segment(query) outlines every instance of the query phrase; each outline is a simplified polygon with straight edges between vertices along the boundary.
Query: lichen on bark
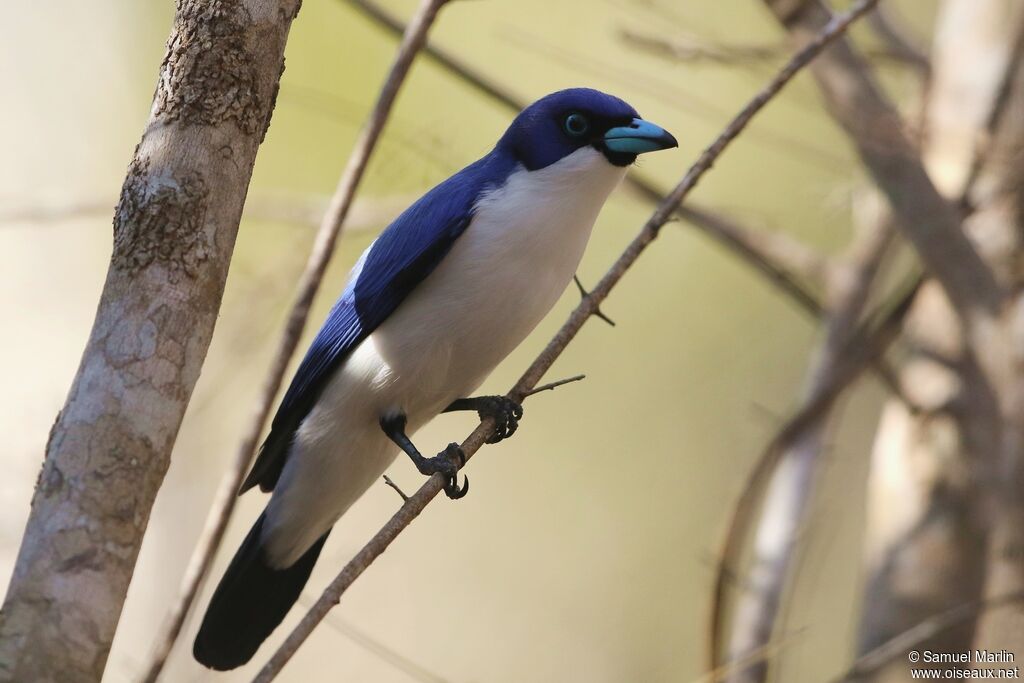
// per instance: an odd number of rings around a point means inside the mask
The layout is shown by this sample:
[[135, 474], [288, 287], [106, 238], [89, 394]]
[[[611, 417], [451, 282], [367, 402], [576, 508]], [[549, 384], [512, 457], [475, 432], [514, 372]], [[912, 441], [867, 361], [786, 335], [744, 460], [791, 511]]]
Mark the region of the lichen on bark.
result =
[[264, 126], [266, 93], [261, 93], [261, 81], [247, 36], [241, 28], [251, 23], [249, 12], [240, 0], [179, 0], [173, 31], [169, 40], [154, 100], [154, 114], [168, 121], [179, 119], [190, 124], [214, 124], [232, 119], [247, 135], [262, 134]]
[[203, 177], [198, 172], [188, 172], [177, 178], [170, 172], [152, 173], [149, 160], [136, 156], [129, 166], [114, 219], [114, 243], [112, 259], [113, 266], [135, 272], [157, 261], [164, 263], [173, 279], [183, 274], [195, 279], [199, 266], [211, 256], [212, 240], [203, 228], [209, 192]]

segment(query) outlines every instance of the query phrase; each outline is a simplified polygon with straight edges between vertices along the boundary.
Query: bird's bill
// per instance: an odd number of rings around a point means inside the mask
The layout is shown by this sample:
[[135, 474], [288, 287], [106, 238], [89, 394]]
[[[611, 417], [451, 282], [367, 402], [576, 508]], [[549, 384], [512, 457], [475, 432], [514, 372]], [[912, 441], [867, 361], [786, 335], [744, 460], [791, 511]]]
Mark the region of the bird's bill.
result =
[[615, 127], [608, 130], [603, 137], [603, 143], [606, 148], [613, 152], [629, 154], [638, 154], [671, 148], [678, 146], [677, 140], [663, 128], [642, 119], [634, 118], [628, 126]]

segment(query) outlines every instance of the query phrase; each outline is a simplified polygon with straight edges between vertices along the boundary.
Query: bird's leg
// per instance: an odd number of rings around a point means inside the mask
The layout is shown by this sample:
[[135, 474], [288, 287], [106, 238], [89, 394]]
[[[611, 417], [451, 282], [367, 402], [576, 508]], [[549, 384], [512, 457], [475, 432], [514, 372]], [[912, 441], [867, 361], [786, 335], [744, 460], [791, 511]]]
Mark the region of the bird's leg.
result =
[[457, 482], [457, 472], [465, 462], [465, 456], [458, 444], [452, 443], [442, 452], [431, 458], [424, 457], [413, 444], [405, 431], [407, 417], [403, 414], [380, 417], [380, 425], [385, 434], [408, 455], [421, 474], [428, 476], [438, 473], [444, 474], [445, 480], [444, 491], [449, 498], [457, 499], [466, 495], [469, 489], [468, 476], [464, 486], [460, 488]]
[[455, 399], [443, 412], [448, 412], [472, 410], [477, 412], [481, 420], [488, 418], [493, 418], [495, 422], [494, 434], [488, 438], [487, 443], [497, 443], [504, 439], [513, 435], [517, 429], [519, 420], [523, 417], [523, 410], [522, 405], [505, 396], [484, 396], [480, 397]]

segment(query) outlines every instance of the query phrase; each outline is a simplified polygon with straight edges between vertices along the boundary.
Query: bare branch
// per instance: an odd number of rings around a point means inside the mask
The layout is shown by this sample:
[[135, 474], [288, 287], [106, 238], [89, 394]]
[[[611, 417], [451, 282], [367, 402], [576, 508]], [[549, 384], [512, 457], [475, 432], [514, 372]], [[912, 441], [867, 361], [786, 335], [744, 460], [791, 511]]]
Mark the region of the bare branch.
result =
[[[942, 197], [929, 177], [897, 111], [876, 84], [866, 63], [846, 40], [836, 42], [811, 69], [825, 98], [830, 113], [846, 132], [876, 184], [888, 199], [901, 230], [914, 247], [928, 270], [940, 283], [969, 330], [983, 323], [986, 329], [1003, 304], [1003, 294], [992, 273], [979, 256], [961, 228], [961, 217], [956, 209]], [[764, 0], [797, 44], [808, 40], [832, 20], [832, 14], [820, 0], [803, 0], [796, 4], [782, 0]]]
[[576, 382], [585, 379], [586, 375], [580, 374], [571, 377], [537, 386], [524, 394], [524, 398], [546, 391], [552, 390], [567, 384]]
[[[878, 0], [859, 0], [847, 13], [836, 18], [813, 40], [796, 54], [780, 71], [730, 122], [719, 136], [700, 156], [675, 187], [658, 206], [641, 230], [587, 297], [583, 299], [561, 328], [509, 392], [509, 397], [521, 401], [537, 383], [642, 253], [658, 235], [661, 228], [726, 148], [744, 129], [755, 116], [795, 75], [854, 22], [873, 8]], [[348, 588], [421, 512], [443, 487], [443, 477], [438, 473], [427, 480], [339, 573], [254, 680], [266, 683], [275, 677]], [[461, 446], [468, 461], [494, 429], [493, 419], [488, 419], [481, 422]]]
[[[764, 450], [746, 480], [728, 521], [719, 555], [719, 563], [714, 584], [709, 632], [709, 659], [711, 668], [717, 668], [721, 659], [722, 644], [720, 640], [724, 621], [726, 594], [740, 557], [745, 532], [755, 515], [762, 490], [785, 453], [810, 429], [819, 423], [840, 395], [870, 363], [882, 357], [886, 349], [898, 336], [904, 319], [922, 282], [922, 278], [918, 277], [887, 313], [876, 313], [853, 334], [844, 345], [829, 373], [799, 410], [783, 426]], [[881, 322], [875, 325], [870, 319], [881, 317]]]
[[664, 57], [683, 62], [707, 61], [725, 65], [746, 64], [752, 62], [761, 62], [783, 56], [788, 52], [785, 44], [741, 45], [724, 44], [701, 40], [695, 37], [678, 37], [671, 39], [651, 35], [628, 29], [621, 29], [618, 34], [627, 45]]
[[159, 636], [144, 681], [155, 681], [181, 631], [186, 616], [208, 571], [232, 513], [240, 486], [248, 469], [259, 438], [307, 320], [310, 308], [337, 241], [370, 157], [387, 121], [398, 92], [438, 13], [448, 0], [422, 0], [408, 26], [374, 107], [354, 147], [322, 222], [306, 267], [299, 281], [298, 294], [255, 409], [235, 456], [220, 483], [204, 527], [183, 578], [179, 596], [166, 617], [164, 628]]
[[[761, 517], [761, 524], [755, 535], [754, 554], [748, 580], [753, 589], [740, 593], [731, 630], [728, 655], [731, 660], [738, 660], [770, 642], [781, 604], [781, 599], [794, 559], [797, 540], [813, 490], [814, 477], [821, 454], [826, 421], [824, 410], [819, 419], [787, 443], [780, 446], [779, 467], [772, 472], [768, 481], [756, 482], [768, 487]], [[840, 271], [845, 274], [833, 284], [835, 304], [826, 317], [824, 338], [814, 366], [810, 372], [805, 404], [814, 402], [822, 391], [827, 388], [858, 330], [857, 323], [866, 305], [869, 293], [894, 232], [891, 221], [882, 220], [877, 222], [852, 246], [851, 262]], [[751, 666], [733, 669], [729, 681], [762, 681], [767, 677], [767, 662], [762, 660]], [[718, 655], [721, 650], [719, 625], [724, 621], [724, 602], [715, 602], [711, 638], [712, 667], [719, 665]], [[737, 547], [741, 542], [726, 540], [726, 546]], [[746, 528], [731, 528], [743, 537]], [[734, 570], [733, 558], [729, 558], [729, 567]]]
[[383, 477], [385, 484], [395, 490], [402, 499], [404, 503], [405, 502], [409, 501], [409, 497], [386, 473]]

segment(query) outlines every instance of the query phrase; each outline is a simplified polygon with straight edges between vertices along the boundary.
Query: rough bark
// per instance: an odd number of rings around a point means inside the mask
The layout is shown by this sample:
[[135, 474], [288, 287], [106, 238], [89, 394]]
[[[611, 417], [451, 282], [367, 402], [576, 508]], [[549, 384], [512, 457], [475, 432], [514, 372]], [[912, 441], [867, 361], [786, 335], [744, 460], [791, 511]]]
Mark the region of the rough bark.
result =
[[130, 164], [115, 216], [113, 254], [91, 334], [67, 400], [51, 431], [27, 526], [0, 620], [0, 679], [16, 681], [100, 681], [156, 493], [168, 466], [171, 450], [211, 339], [256, 152], [269, 124], [281, 73], [287, 34], [300, 0], [179, 0], [147, 126]]
[[[986, 567], [985, 547], [990, 519], [985, 513], [986, 478], [977, 471], [984, 458], [972, 458], [962, 426], [972, 410], [992, 409], [963, 348], [956, 317], [940, 288], [932, 284], [924, 288], [913, 308], [905, 334], [911, 351], [901, 370], [902, 385], [924, 411], [914, 415], [892, 400], [884, 409], [876, 438], [868, 484], [868, 516], [865, 543], [865, 593], [859, 630], [858, 655], [863, 656], [920, 623], [981, 598]], [[1013, 55], [1022, 16], [1005, 0], [950, 0], [942, 8], [933, 49], [933, 84], [928, 109], [929, 130], [926, 157], [931, 176], [949, 198], [961, 197], [972, 182], [980, 146], [994, 113], [1006, 106], [1000, 100], [1007, 68], [1021, 70]], [[989, 265], [1017, 248], [997, 224], [1012, 226], [1015, 222], [992, 216], [991, 197], [969, 193], [968, 198], [979, 210], [965, 225]], [[916, 649], [944, 652], [965, 651], [971, 646], [976, 620], [967, 617], [915, 644]], [[903, 652], [883, 665], [853, 672], [858, 680], [899, 681], [910, 678]], [[995, 267], [1000, 280], [1007, 282], [1007, 268]], [[984, 173], [991, 178], [992, 165]]]

